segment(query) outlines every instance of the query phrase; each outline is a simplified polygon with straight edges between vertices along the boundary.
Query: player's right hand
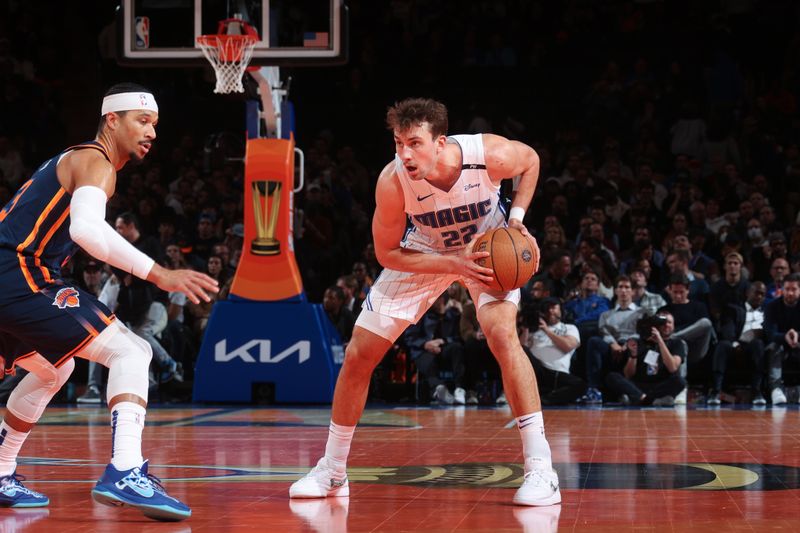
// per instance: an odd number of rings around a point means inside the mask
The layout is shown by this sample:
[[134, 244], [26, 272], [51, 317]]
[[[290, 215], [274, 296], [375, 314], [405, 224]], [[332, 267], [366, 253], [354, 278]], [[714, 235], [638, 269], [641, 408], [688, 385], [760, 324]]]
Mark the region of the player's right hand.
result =
[[490, 256], [489, 252], [483, 251], [473, 252], [474, 243], [484, 234], [483, 233], [474, 235], [472, 239], [457, 256], [453, 256], [455, 260], [455, 269], [454, 273], [466, 278], [472, 279], [487, 285], [493, 282], [494, 278], [494, 273], [492, 269], [480, 266], [476, 261]]
[[201, 300], [207, 302], [211, 300], [209, 294], [217, 293], [219, 290], [218, 282], [209, 276], [199, 272], [185, 269], [175, 270], [168, 270], [156, 264], [153, 268], [148, 276], [148, 280], [156, 284], [159, 288], [168, 292], [180, 292], [186, 295], [192, 303], [198, 304]]

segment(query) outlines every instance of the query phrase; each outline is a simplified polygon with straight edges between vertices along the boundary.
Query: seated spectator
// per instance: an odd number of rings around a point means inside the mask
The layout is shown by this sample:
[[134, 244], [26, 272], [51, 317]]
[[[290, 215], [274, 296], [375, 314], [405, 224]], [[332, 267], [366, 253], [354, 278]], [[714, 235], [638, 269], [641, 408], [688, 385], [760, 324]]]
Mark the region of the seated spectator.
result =
[[663, 324], [650, 329], [650, 336], [646, 339], [628, 339], [627, 344], [626, 361], [622, 372], [616, 371], [609, 372], [606, 378], [606, 384], [610, 392], [618, 396], [623, 404], [670, 406], [675, 405], [675, 398], [686, 386], [679, 370], [686, 357], [686, 343], [671, 336], [675, 326], [673, 317], [666, 311], [658, 314], [666, 320]]
[[769, 371], [769, 381], [768, 386], [771, 391], [772, 405], [786, 404], [787, 399], [782, 387], [783, 368], [789, 361], [796, 366], [800, 360], [800, 305], [800, 273], [792, 273], [785, 277], [783, 281], [782, 296], [766, 306], [764, 326], [765, 332], [765, 340], [768, 344], [767, 348]]
[[343, 290], [345, 297], [345, 306], [353, 315], [356, 319], [361, 311], [363, 300], [356, 298], [357, 291], [359, 290], [359, 285], [356, 277], [351, 274], [349, 275], [340, 276], [335, 284]]
[[713, 320], [718, 325], [722, 314], [726, 312], [727, 308], [732, 305], [741, 308], [743, 308], [747, 299], [747, 291], [750, 283], [742, 277], [743, 258], [738, 252], [731, 252], [726, 255], [724, 265], [724, 278], [717, 281], [711, 286], [710, 295], [710, 313]]
[[[88, 363], [88, 375], [86, 392], [75, 400], [79, 403], [99, 404], [102, 400], [103, 376], [103, 366], [91, 360]], [[107, 275], [103, 268], [103, 264], [98, 262], [94, 259], [89, 259], [84, 266], [81, 287], [85, 289], [95, 296], [99, 296]]]
[[[500, 381], [500, 370], [496, 360], [491, 351], [477, 319], [477, 314], [474, 302], [468, 300], [464, 305], [460, 320], [460, 336], [464, 344], [465, 362], [465, 374], [466, 404], [476, 404], [480, 401], [476, 390], [478, 384], [484, 377], [488, 380]], [[495, 402], [499, 405], [505, 405], [507, 401], [501, 389], [497, 397], [486, 398], [491, 402]]]
[[[690, 284], [689, 298], [696, 301], [707, 303], [709, 293], [710, 289], [708, 284], [705, 280], [701, 279], [689, 270], [689, 262], [690, 256], [688, 250], [673, 250], [667, 256], [666, 262], [668, 269], [668, 281], [676, 275], [680, 274], [687, 278]], [[665, 296], [669, 296], [668, 292]]]
[[549, 258], [549, 262], [546, 270], [533, 277], [529, 284], [530, 285], [540, 280], [547, 282], [550, 288], [550, 295], [558, 298], [563, 301], [568, 295], [570, 289], [568, 278], [572, 265], [572, 259], [570, 254], [567, 250], [562, 250], [557, 252]]
[[345, 295], [343, 290], [339, 287], [334, 285], [326, 288], [323, 299], [323, 309], [339, 334], [341, 340], [344, 346], [348, 343], [352, 335], [355, 320], [351, 312], [345, 306]]
[[[676, 331], [671, 335], [675, 338], [680, 339], [686, 342], [688, 351], [681, 368], [681, 374], [684, 378], [687, 374], [687, 363], [695, 364], [703, 359], [708, 352], [711, 341], [715, 338], [713, 326], [709, 316], [707, 306], [702, 302], [690, 300], [689, 295], [690, 282], [684, 275], [676, 274], [671, 278], [667, 290], [672, 302], [658, 311], [668, 311], [674, 318]], [[675, 400], [677, 404], [686, 404], [686, 389]]]
[[690, 281], [684, 276], [676, 274], [671, 279], [667, 289], [672, 301], [663, 308], [674, 317], [676, 330], [672, 335], [685, 341], [688, 347], [687, 359], [691, 362], [695, 362], [704, 358], [714, 334], [707, 307], [704, 303], [690, 299], [689, 291]]
[[658, 309], [666, 305], [664, 298], [660, 295], [647, 290], [647, 278], [644, 270], [637, 268], [630, 272], [630, 276], [632, 287], [632, 296], [633, 302], [644, 310], [644, 314], [648, 316], [655, 315]]
[[635, 227], [632, 246], [623, 255], [623, 259], [620, 265], [620, 273], [629, 274], [637, 261], [644, 257], [660, 267], [664, 261], [664, 257], [661, 252], [653, 247], [651, 232], [647, 226]]
[[585, 381], [569, 373], [572, 355], [580, 344], [580, 336], [577, 328], [571, 324], [566, 324], [561, 321], [561, 303], [555, 298], [548, 298], [540, 305], [537, 324], [523, 323], [520, 329], [520, 341], [534, 367], [542, 405], [564, 405], [576, 400], [586, 391]]
[[610, 308], [610, 301], [606, 298], [598, 295], [599, 283], [599, 276], [595, 273], [590, 271], [583, 274], [578, 294], [573, 298], [567, 301], [564, 306], [570, 319], [581, 332], [581, 337], [586, 338], [597, 334], [599, 316]]
[[742, 306], [734, 302], [723, 309], [720, 319], [719, 340], [713, 355], [713, 382], [707, 398], [708, 405], [717, 405], [721, 403], [720, 394], [723, 389], [723, 382], [729, 359], [734, 355], [744, 354], [749, 364], [754, 405], [765, 405], [766, 401], [761, 390], [765, 372], [765, 355], [763, 337], [764, 310], [763, 305], [766, 289], [762, 282], [756, 281], [747, 288], [747, 299]]
[[448, 368], [452, 370], [456, 393], [461, 397], [465, 397], [464, 380], [465, 375], [464, 348], [461, 342], [460, 331], [460, 313], [452, 307], [446, 308], [446, 295], [442, 293], [420, 320], [405, 331], [405, 341], [419, 373], [419, 379], [434, 391], [431, 397], [436, 401], [446, 404], [453, 404], [456, 399], [439, 377], [440, 370]]
[[352, 270], [352, 274], [356, 279], [358, 283], [358, 289], [355, 293], [355, 297], [362, 301], [365, 299], [374, 281], [373, 278], [368, 275], [366, 264], [362, 262], [357, 262], [353, 264]]
[[[696, 272], [701, 275], [708, 281], [716, 281], [719, 277], [719, 268], [716, 261], [704, 252], [704, 248], [708, 238], [714, 238], [705, 228], [695, 228], [690, 231], [690, 254], [689, 267], [690, 271]], [[675, 241], [680, 245], [683, 241]]]
[[643, 310], [633, 303], [631, 281], [628, 276], [622, 275], [617, 278], [615, 285], [616, 305], [611, 309], [601, 314], [598, 324], [600, 336], [589, 338], [586, 353], [586, 367], [588, 386], [586, 394], [582, 399], [585, 403], [602, 403], [603, 397], [599, 387], [603, 381], [604, 370], [621, 370], [625, 362], [624, 354], [626, 341], [631, 338], [636, 338], [636, 323], [644, 314]]
[[767, 285], [767, 291], [764, 305], [767, 305], [774, 300], [782, 296], [782, 291], [783, 281], [786, 275], [790, 274], [790, 266], [788, 261], [783, 258], [777, 258], [772, 261], [770, 269], [770, 277], [772, 281]]

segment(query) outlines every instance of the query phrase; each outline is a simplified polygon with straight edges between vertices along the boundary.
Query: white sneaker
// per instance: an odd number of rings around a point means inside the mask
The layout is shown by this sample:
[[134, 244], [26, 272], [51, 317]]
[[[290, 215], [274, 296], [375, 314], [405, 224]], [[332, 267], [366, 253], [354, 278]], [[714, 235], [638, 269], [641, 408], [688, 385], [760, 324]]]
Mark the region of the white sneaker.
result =
[[496, 405], [505, 405], [508, 403], [504, 392], [503, 392], [497, 397], [496, 401]]
[[686, 405], [687, 403], [687, 396], [688, 388], [684, 388], [674, 399], [674, 405]]
[[787, 403], [787, 399], [784, 393], [780, 387], [777, 387], [772, 390], [771, 395], [772, 405], [779, 405]]
[[341, 497], [345, 497], [349, 496], [349, 486], [346, 472], [342, 472], [338, 471], [330, 465], [327, 459], [324, 456], [311, 471], [302, 478], [291, 485], [289, 492], [291, 498], [323, 498], [331, 496]]
[[466, 405], [466, 392], [464, 388], [459, 387], [454, 390], [454, 403], [458, 405]]
[[433, 399], [438, 402], [442, 404], [452, 405], [455, 401], [453, 394], [452, 395], [444, 384], [438, 384], [433, 394]]
[[523, 483], [514, 495], [513, 503], [518, 505], [537, 506], [544, 506], [557, 504], [561, 502], [561, 497], [557, 473], [553, 469], [548, 470], [530, 467], [532, 462], [529, 458], [526, 462]]

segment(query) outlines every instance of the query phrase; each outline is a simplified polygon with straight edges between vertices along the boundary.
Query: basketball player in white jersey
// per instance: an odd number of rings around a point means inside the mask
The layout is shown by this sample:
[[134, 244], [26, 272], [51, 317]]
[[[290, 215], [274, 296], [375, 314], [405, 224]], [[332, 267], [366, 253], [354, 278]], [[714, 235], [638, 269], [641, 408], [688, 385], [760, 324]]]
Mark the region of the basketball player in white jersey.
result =
[[522, 505], [551, 505], [561, 502], [557, 473], [552, 469], [550, 448], [545, 436], [539, 395], [534, 372], [521, 347], [515, 327], [520, 291], [496, 292], [486, 286], [493, 272], [474, 262], [490, 254], [471, 250], [474, 238], [487, 230], [505, 225], [505, 215], [499, 193], [501, 180], [521, 176], [507, 225], [518, 228], [537, 246], [522, 222], [538, 182], [539, 159], [532, 147], [491, 134], [447, 136], [447, 111], [445, 105], [430, 99], [405, 99], [387, 110], [387, 126], [394, 132], [396, 158], [383, 169], [376, 186], [376, 208], [372, 224], [376, 256], [385, 268], [371, 289], [355, 327], [335, 389], [329, 435], [324, 456], [309, 473], [290, 487], [291, 498], [315, 498], [350, 495], [345, 464], [355, 427], [362, 414], [373, 369], [404, 330], [417, 321], [454, 280], [464, 282], [475, 303], [481, 328], [502, 370], [504, 388], [522, 437], [525, 474], [523, 483], [514, 496], [514, 503]]

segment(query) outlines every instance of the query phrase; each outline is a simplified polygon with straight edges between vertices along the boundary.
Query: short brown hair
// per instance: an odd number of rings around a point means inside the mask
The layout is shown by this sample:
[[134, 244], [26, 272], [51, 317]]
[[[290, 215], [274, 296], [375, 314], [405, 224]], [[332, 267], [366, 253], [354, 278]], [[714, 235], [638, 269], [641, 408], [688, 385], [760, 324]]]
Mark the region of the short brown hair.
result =
[[620, 283], [622, 282], [626, 282], [630, 285], [632, 285], [632, 283], [630, 277], [626, 275], [623, 274], [616, 277], [614, 284], [614, 288], [617, 288]]
[[445, 105], [433, 99], [421, 98], [407, 98], [388, 108], [386, 116], [386, 122], [388, 130], [406, 131], [424, 122], [428, 123], [433, 139], [447, 134], [448, 126], [448, 114]]

